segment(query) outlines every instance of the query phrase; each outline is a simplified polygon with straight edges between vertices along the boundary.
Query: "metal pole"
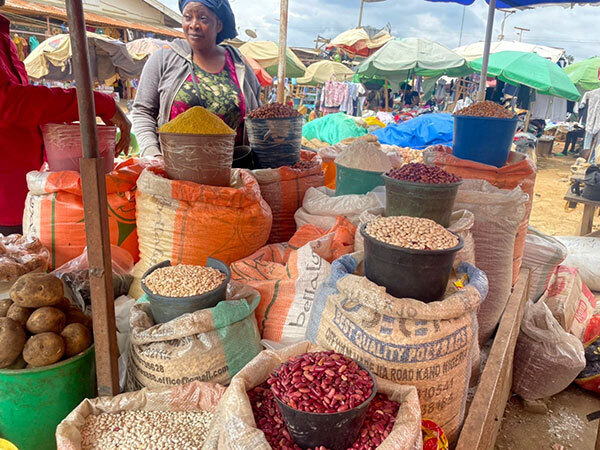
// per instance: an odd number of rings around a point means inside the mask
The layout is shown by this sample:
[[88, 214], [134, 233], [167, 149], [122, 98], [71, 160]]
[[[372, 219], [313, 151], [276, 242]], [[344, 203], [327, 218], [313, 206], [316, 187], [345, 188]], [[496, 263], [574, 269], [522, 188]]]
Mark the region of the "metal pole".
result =
[[477, 101], [483, 101], [485, 98], [486, 85], [491, 42], [494, 22], [495, 8], [496, 4], [496, 0], [489, 0], [488, 16], [484, 49], [484, 53], [482, 62], [481, 77], [478, 94], [477, 97]]
[[81, 162], [81, 174], [91, 293], [98, 393], [101, 397], [119, 394], [118, 359], [118, 350], [116, 334], [109, 232], [106, 187], [102, 158], [98, 158], [99, 154], [92, 77], [90, 69], [89, 56], [82, 0], [66, 0], [66, 6], [73, 57], [73, 65], [76, 83], [83, 155]]
[[462, 39], [463, 35], [464, 25], [466, 10], [466, 6], [463, 6], [463, 10], [462, 17], [459, 42], [459, 48], [462, 44]]
[[280, 30], [279, 43], [278, 70], [277, 101], [283, 104], [285, 101], [285, 80], [286, 74], [287, 52], [287, 39], [288, 17], [289, 0], [281, 0], [280, 7]]
[[359, 17], [358, 28], [360, 28], [362, 24], [363, 11], [364, 7], [364, 0], [361, 0], [361, 4]]

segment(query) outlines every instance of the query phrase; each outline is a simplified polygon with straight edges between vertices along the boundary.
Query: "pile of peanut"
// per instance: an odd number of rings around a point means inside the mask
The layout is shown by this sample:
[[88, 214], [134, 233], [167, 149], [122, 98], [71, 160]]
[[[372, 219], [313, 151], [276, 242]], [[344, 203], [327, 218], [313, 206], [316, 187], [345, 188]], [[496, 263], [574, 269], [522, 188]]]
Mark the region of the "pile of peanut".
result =
[[177, 265], [157, 269], [147, 276], [143, 281], [147, 288], [153, 293], [161, 296], [178, 298], [194, 296], [204, 294], [217, 288], [223, 283], [226, 278], [225, 274], [216, 269], [208, 267], [191, 265]]
[[434, 221], [429, 219], [404, 216], [393, 216], [391, 217], [380, 217], [368, 223], [365, 230], [368, 235], [381, 242], [404, 248], [423, 250], [440, 250], [454, 248], [459, 244], [459, 238]]
[[456, 115], [478, 117], [501, 118], [505, 118], [509, 119], [514, 117], [514, 114], [502, 106], [492, 101], [484, 101], [476, 103], [462, 109], [455, 113]]

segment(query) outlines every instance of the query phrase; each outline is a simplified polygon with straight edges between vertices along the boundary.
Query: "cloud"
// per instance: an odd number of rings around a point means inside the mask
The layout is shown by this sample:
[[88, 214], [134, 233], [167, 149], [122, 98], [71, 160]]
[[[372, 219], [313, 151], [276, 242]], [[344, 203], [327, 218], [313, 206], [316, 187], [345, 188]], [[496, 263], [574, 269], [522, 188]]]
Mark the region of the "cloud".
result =
[[[451, 48], [483, 40], [487, 16], [487, 4], [480, 0], [468, 7], [450, 3], [432, 3], [421, 0], [389, 0], [384, 2], [364, 4], [363, 23], [376, 27], [391, 25], [393, 34], [398, 37], [423, 37], [439, 42]], [[600, 54], [600, 34], [596, 32], [600, 22], [600, 7], [578, 6], [571, 8], [552, 6], [516, 12], [507, 18], [504, 31], [505, 40], [519, 40], [514, 26], [530, 28], [523, 36], [524, 42], [563, 48], [579, 60]], [[313, 47], [317, 35], [330, 38], [357, 25], [360, 6], [360, 0], [290, 0], [288, 32], [288, 44], [294, 46]], [[261, 40], [277, 40], [279, 33], [279, 0], [230, 0], [236, 19], [241, 38], [245, 39], [244, 30], [250, 29], [256, 32]], [[496, 12], [493, 38], [497, 39], [504, 13]], [[177, 11], [177, 0], [162, 0], [164, 4]], [[464, 25], [461, 39], [461, 27], [464, 7]]]

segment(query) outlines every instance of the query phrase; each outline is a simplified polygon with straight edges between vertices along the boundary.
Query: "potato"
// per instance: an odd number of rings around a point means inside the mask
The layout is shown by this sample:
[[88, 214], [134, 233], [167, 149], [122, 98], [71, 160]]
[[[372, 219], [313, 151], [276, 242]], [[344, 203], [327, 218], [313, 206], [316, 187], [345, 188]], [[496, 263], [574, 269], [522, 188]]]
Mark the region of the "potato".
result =
[[66, 315], [59, 309], [52, 307], [43, 307], [35, 310], [31, 315], [27, 321], [26, 324], [27, 331], [32, 334], [38, 334], [46, 332], [53, 332], [59, 334], [65, 328], [66, 322]]
[[6, 317], [8, 310], [13, 303], [12, 300], [8, 299], [4, 299], [0, 300], [0, 317]]
[[78, 308], [73, 306], [66, 312], [67, 320], [67, 325], [74, 323], [80, 323], [86, 326], [90, 330], [92, 330], [92, 319], [86, 314]]
[[63, 339], [60, 335], [51, 332], [47, 332], [32, 336], [27, 341], [23, 349], [23, 358], [30, 366], [37, 367], [45, 366], [53, 364], [60, 360], [64, 354], [65, 346]]
[[59, 302], [53, 305], [51, 305], [55, 308], [59, 309], [65, 313], [66, 313], [74, 306], [68, 298], [64, 297], [59, 301]]
[[5, 369], [10, 370], [21, 370], [26, 368], [27, 364], [24, 360], [21, 354], [19, 357], [9, 366], [5, 367]]
[[65, 342], [65, 355], [68, 357], [74, 356], [90, 347], [93, 341], [91, 332], [86, 326], [80, 323], [73, 323], [65, 327], [61, 334]]
[[10, 366], [12, 364], [18, 359], [25, 344], [26, 338], [25, 332], [22, 326], [16, 321], [6, 317], [0, 318], [0, 369]]
[[14, 303], [22, 307], [37, 308], [47, 306], [51, 306], [61, 301], [64, 295], [63, 283], [56, 277], [50, 274], [38, 273], [30, 273], [20, 277], [12, 287], [10, 291], [10, 296]]
[[18, 322], [20, 325], [25, 326], [26, 323], [30, 316], [33, 311], [31, 308], [25, 308], [20, 306], [16, 304], [12, 304], [8, 309], [6, 317], [10, 318]]

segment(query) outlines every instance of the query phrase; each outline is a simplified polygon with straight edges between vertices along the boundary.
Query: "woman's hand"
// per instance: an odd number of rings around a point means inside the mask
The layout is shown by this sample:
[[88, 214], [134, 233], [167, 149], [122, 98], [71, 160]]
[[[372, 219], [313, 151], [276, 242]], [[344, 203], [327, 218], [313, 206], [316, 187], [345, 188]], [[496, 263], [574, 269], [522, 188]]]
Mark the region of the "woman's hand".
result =
[[119, 156], [123, 151], [127, 156], [129, 152], [129, 148], [131, 137], [130, 135], [131, 131], [131, 123], [122, 110], [117, 106], [115, 115], [110, 119], [109, 119], [107, 124], [118, 127], [120, 131], [121, 135], [115, 149], [115, 157]]

